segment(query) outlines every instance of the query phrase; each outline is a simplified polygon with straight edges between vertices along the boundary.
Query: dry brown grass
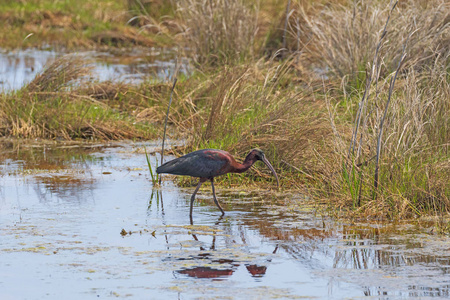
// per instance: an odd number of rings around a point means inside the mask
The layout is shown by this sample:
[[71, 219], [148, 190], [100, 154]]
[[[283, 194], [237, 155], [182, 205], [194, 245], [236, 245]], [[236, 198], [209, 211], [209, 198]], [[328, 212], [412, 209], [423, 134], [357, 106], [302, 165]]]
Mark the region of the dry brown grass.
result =
[[32, 80], [25, 88], [27, 93], [37, 93], [48, 92], [48, 93], [61, 91], [73, 84], [73, 81], [81, 78], [81, 77], [89, 75], [92, 68], [89, 61], [80, 56], [74, 55], [67, 55], [56, 60], [47, 67]]
[[[310, 6], [306, 6], [302, 3], [297, 4], [296, 8], [291, 17], [291, 36], [298, 36], [303, 47], [302, 55], [307, 56], [309, 60], [329, 69], [341, 77], [350, 75], [354, 76], [358, 71], [363, 71], [371, 61], [393, 3], [364, 0], [360, 1], [348, 1], [342, 4], [334, 2]], [[381, 71], [386, 75], [395, 70], [402, 46], [410, 35], [408, 55], [404, 63], [405, 67], [413, 66], [417, 68], [433, 64], [435, 59], [447, 55], [450, 51], [450, 4], [444, 0], [422, 1], [402, 1], [396, 7], [393, 12], [387, 28], [389, 35], [383, 42], [380, 52], [385, 67]]]
[[[331, 124], [341, 123], [354, 117], [351, 106], [355, 99], [360, 99], [358, 114], [360, 118], [360, 127], [355, 135], [355, 124], [353, 138], [348, 138], [348, 134], [342, 134], [335, 127], [335, 168], [336, 172], [334, 189], [347, 191], [350, 205], [369, 215], [385, 215], [402, 218], [418, 214], [425, 211], [441, 214], [450, 211], [450, 162], [449, 158], [450, 134], [450, 89], [447, 66], [439, 60], [434, 64], [419, 71], [413, 66], [406, 68], [397, 80], [392, 95], [390, 95], [390, 84], [395, 74], [393, 73], [383, 79], [376, 77], [372, 83], [368, 83], [365, 91], [348, 95], [346, 99], [328, 102]], [[347, 106], [348, 110], [342, 110], [342, 106]], [[338, 103], [333, 107], [332, 102]], [[377, 169], [379, 165], [379, 176]]]
[[[288, 131], [301, 124], [303, 131], [310, 133], [305, 138], [314, 137], [314, 131], [321, 132], [322, 141], [314, 140], [310, 143], [293, 135], [285, 134], [291, 143], [278, 140], [276, 149], [292, 149], [287, 154], [293, 153], [294, 168], [311, 175], [318, 184], [319, 197], [330, 197], [335, 200], [338, 207], [352, 207], [357, 214], [376, 217], [405, 218], [425, 212], [440, 214], [450, 212], [450, 161], [449, 156], [450, 100], [448, 66], [450, 55], [450, 5], [444, 1], [402, 1], [392, 10], [392, 3], [364, 1], [339, 1], [316, 3], [305, 1], [292, 1], [289, 19], [287, 48], [293, 53], [298, 79], [305, 87], [316, 86], [318, 82], [324, 81], [323, 89], [315, 89], [314, 95], [318, 101], [306, 107], [306, 111], [316, 110], [321, 122], [326, 113], [330, 124], [322, 130], [315, 128], [312, 115], [305, 114], [305, 122], [300, 118], [285, 118], [290, 121]], [[328, 71], [326, 78], [319, 78], [322, 70]], [[308, 162], [312, 162], [313, 171], [308, 172]]]
[[203, 0], [199, 1], [195, 0], [183, 0], [178, 2], [178, 8], [177, 12], [182, 20], [183, 32], [185, 46], [189, 48], [191, 54], [194, 60], [200, 64], [205, 64], [214, 65], [226, 63], [235, 63], [246, 59], [252, 57], [254, 50], [254, 42], [257, 29], [257, 21], [258, 11], [256, 7], [249, 7], [243, 0], [223, 0], [211, 1]]
[[94, 82], [85, 86], [82, 86], [80, 90], [81, 93], [93, 98], [97, 100], [113, 100], [118, 99], [120, 95], [126, 94], [130, 91], [130, 87], [126, 84], [122, 83], [116, 83], [109, 81], [102, 82]]
[[127, 28], [120, 31], [114, 30], [107, 30], [94, 34], [89, 38], [96, 43], [94, 44], [107, 46], [120, 47], [141, 46], [150, 47], [155, 46], [156, 43], [152, 40], [139, 34], [138, 30], [133, 28]]

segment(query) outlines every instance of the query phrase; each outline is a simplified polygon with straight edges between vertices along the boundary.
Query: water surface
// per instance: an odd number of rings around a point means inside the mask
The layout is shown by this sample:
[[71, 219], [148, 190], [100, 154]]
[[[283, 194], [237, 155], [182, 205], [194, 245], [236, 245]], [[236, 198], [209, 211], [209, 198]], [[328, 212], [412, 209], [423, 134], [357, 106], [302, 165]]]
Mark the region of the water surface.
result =
[[[132, 50], [118, 53], [94, 51], [81, 51], [73, 54], [83, 57], [87, 60], [94, 62], [94, 69], [92, 73], [93, 77], [99, 81], [104, 81], [108, 80], [133, 84], [141, 83], [147, 78], [152, 78], [156, 80], [170, 80], [175, 70], [177, 56], [175, 51], [164, 49], [150, 48], [145, 50]], [[7, 91], [19, 89], [34, 79], [36, 75], [44, 70], [45, 67], [66, 53], [49, 50], [29, 49], [19, 49], [12, 51], [5, 51], [0, 49], [0, 91]], [[184, 74], [189, 74], [189, 63], [187, 59], [183, 58], [180, 62], [180, 72]]]
[[193, 226], [189, 219], [189, 199], [194, 187], [180, 188], [167, 177], [161, 188], [154, 188], [149, 178], [143, 147], [152, 153], [159, 145], [150, 143], [141, 144], [125, 143], [80, 145], [76, 144], [25, 144], [21, 142], [3, 140], [0, 144], [0, 299], [80, 299], [103, 298], [158, 299], [299, 299], [348, 299], [365, 298], [376, 299], [449, 298], [450, 238], [432, 234], [431, 228], [425, 224], [349, 224], [337, 222], [321, 214], [320, 208], [300, 195], [279, 193], [265, 190], [249, 191], [228, 190], [222, 187], [217, 188], [226, 215], [221, 217], [212, 199], [209, 185], [200, 190], [194, 209]]

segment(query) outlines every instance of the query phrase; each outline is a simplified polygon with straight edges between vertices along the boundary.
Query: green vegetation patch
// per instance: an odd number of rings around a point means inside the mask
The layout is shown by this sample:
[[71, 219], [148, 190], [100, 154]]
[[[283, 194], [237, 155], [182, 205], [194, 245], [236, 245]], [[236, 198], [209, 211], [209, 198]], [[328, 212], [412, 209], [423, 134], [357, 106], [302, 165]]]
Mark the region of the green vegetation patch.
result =
[[53, 1], [47, 0], [33, 0], [11, 1], [0, 1], [0, 25], [3, 29], [0, 33], [0, 40], [3, 48], [31, 47], [38, 47], [46, 45], [69, 48], [89, 48], [101, 46], [150, 46], [154, 45], [152, 37], [143, 32], [139, 32], [139, 28], [128, 23], [133, 17], [133, 10], [128, 7], [130, 1], [98, 0], [100, 1], [76, 0]]

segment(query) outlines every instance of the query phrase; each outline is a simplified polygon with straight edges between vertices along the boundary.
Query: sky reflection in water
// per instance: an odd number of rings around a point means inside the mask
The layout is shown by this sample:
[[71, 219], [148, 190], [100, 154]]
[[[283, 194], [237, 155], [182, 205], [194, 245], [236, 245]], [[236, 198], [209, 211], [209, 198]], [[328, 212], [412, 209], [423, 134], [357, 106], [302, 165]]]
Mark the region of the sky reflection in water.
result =
[[[75, 53], [75, 55], [85, 57], [86, 61], [91, 60], [94, 62], [94, 69], [92, 73], [94, 80], [103, 81], [111, 80], [111, 81], [135, 84], [141, 83], [147, 78], [152, 78], [156, 80], [170, 80], [175, 69], [176, 61], [176, 52], [173, 51], [149, 48], [148, 50], [123, 53], [117, 55], [106, 52], [85, 51]], [[34, 79], [36, 75], [44, 70], [45, 66], [51, 63], [57, 58], [65, 54], [60, 52], [34, 49], [18, 50], [6, 52], [0, 50], [0, 91], [7, 91], [19, 89]], [[182, 58], [180, 72], [183, 74], [189, 74], [189, 63], [187, 59]]]

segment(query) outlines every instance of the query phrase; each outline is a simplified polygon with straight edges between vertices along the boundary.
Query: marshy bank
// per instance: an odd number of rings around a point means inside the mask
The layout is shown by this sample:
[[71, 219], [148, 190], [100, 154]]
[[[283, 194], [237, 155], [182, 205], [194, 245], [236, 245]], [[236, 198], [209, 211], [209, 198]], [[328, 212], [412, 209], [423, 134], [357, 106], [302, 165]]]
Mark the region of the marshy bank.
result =
[[[444, 1], [403, 1], [396, 5], [369, 1], [333, 1], [325, 5], [306, 1], [267, 1], [259, 6], [235, 0], [210, 2], [208, 8], [197, 1], [185, 0], [160, 6], [159, 19], [142, 11], [139, 18], [128, 17], [125, 25], [144, 29], [144, 34], [151, 35], [153, 30], [168, 43], [190, 51], [177, 56], [189, 57], [196, 69], [188, 76], [179, 76], [169, 117], [172, 137], [187, 139], [186, 147], [174, 151], [183, 152], [208, 147], [226, 149], [241, 158], [252, 147], [262, 147], [282, 178], [282, 188], [298, 190], [337, 211], [353, 218], [391, 220], [420, 218], [426, 215], [445, 217], [450, 209], [450, 166], [449, 143], [450, 138], [449, 29], [449, 4]], [[133, 85], [114, 82], [98, 82], [76, 83], [90, 74], [85, 61], [71, 57], [60, 60], [19, 91], [4, 93], [0, 96], [0, 135], [5, 136], [59, 140], [88, 139], [151, 139], [160, 137], [172, 82], [147, 80]], [[221, 182], [222, 186], [251, 185], [266, 182], [264, 172], [257, 168], [249, 175], [225, 177]], [[106, 10], [103, 21], [111, 22], [113, 14]], [[439, 226], [445, 233], [448, 229], [448, 223], [444, 220]], [[40, 35], [35, 34], [24, 41], [30, 43]], [[83, 40], [90, 32], [83, 31]]]

